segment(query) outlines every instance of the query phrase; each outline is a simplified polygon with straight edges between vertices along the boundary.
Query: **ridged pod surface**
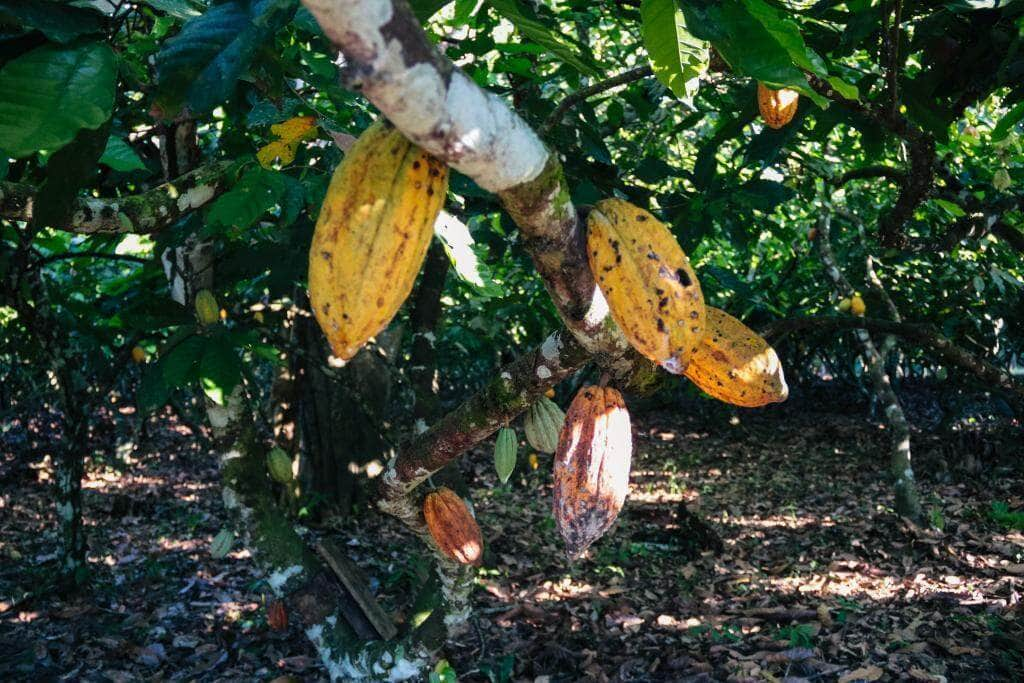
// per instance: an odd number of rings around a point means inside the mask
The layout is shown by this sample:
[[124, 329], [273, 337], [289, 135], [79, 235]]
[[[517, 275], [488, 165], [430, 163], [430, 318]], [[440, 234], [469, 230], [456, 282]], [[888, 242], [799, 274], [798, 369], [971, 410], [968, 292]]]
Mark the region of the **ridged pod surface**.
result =
[[515, 431], [510, 428], [506, 427], [499, 430], [496, 440], [494, 455], [494, 462], [496, 473], [501, 483], [505, 483], [514, 471], [517, 459], [518, 443]]
[[708, 306], [707, 311], [707, 332], [684, 375], [706, 393], [721, 401], [744, 407], [757, 407], [786, 400], [788, 391], [781, 363], [773, 348], [762, 338], [734, 317], [719, 309]]
[[220, 319], [220, 309], [214, 294], [210, 290], [204, 289], [197, 292], [194, 301], [195, 308], [198, 320], [203, 325], [211, 325], [217, 323]]
[[352, 358], [365, 343], [388, 325], [410, 292], [426, 254], [433, 231], [433, 224], [444, 203], [449, 173], [445, 165], [417, 147], [384, 121], [377, 121], [356, 140], [333, 175], [317, 221], [309, 257], [309, 293], [312, 309], [336, 356], [344, 360]]
[[633, 347], [643, 355], [674, 374], [681, 374], [704, 334], [705, 322], [704, 300], [698, 280], [685, 254], [667, 227], [645, 210], [619, 199], [604, 199], [595, 204], [588, 217], [588, 254], [591, 270], [608, 304], [611, 315]]
[[267, 458], [267, 467], [272, 479], [279, 483], [284, 484], [290, 483], [293, 479], [292, 460], [284, 450], [279, 447], [275, 447], [269, 451]]
[[423, 507], [423, 512], [429, 532], [441, 551], [450, 558], [462, 564], [479, 565], [482, 558], [483, 545], [481, 532], [476, 522], [462, 498], [448, 487], [441, 487], [426, 496]]
[[786, 88], [774, 90], [759, 82], [757, 86], [757, 94], [759, 111], [766, 125], [774, 129], [782, 128], [792, 120], [798, 108], [799, 94], [794, 90]]
[[545, 453], [554, 453], [557, 447], [559, 437], [565, 417], [564, 413], [549, 397], [541, 396], [528, 410], [524, 423], [524, 429], [528, 444], [536, 450]]
[[578, 392], [568, 410], [554, 459], [554, 515], [557, 527], [566, 544], [566, 550], [569, 558], [577, 558], [612, 525], [623, 505], [628, 491], [632, 446], [630, 418], [622, 397], [617, 390], [607, 387], [587, 386]]

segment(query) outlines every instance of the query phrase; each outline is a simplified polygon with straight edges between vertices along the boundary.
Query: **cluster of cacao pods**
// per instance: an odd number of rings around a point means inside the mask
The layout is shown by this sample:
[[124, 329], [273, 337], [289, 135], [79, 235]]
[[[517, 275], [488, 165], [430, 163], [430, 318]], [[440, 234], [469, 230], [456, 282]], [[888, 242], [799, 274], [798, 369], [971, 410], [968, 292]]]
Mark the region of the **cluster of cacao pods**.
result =
[[855, 293], [852, 297], [846, 297], [840, 300], [838, 306], [839, 312], [849, 312], [858, 317], [863, 317], [866, 313], [866, 305], [863, 299], [860, 295]]

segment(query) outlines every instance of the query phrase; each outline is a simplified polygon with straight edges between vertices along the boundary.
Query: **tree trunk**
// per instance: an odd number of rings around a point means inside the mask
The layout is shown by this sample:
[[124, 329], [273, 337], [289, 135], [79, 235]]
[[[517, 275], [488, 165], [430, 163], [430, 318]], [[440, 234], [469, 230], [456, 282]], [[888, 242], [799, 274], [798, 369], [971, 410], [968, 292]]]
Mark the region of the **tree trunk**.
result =
[[442, 244], [436, 238], [429, 249], [419, 287], [415, 296], [410, 315], [410, 321], [413, 334], [409, 373], [414, 392], [413, 416], [416, 422], [416, 433], [425, 431], [427, 426], [440, 412], [440, 403], [437, 366], [435, 329], [442, 310], [441, 299], [450, 262]]

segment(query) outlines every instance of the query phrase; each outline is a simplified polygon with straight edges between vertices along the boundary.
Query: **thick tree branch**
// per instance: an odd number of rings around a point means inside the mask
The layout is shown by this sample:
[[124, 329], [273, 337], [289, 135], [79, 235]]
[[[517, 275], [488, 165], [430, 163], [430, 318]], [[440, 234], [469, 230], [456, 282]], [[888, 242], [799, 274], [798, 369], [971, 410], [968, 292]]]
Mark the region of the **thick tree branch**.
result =
[[[120, 198], [79, 198], [72, 213], [71, 222], [63, 226], [49, 226], [57, 229], [86, 234], [111, 233], [124, 234], [128, 233], [149, 234], [157, 232], [169, 225], [185, 214], [207, 204], [226, 190], [227, 161], [206, 165], [169, 182], [137, 195]], [[32, 185], [0, 181], [0, 218], [28, 222], [32, 217], [36, 190]]]
[[840, 187], [853, 180], [862, 179], [869, 179], [883, 177], [901, 185], [905, 182], [906, 178], [905, 174], [898, 169], [884, 165], [875, 165], [847, 170], [832, 182], [836, 187]]

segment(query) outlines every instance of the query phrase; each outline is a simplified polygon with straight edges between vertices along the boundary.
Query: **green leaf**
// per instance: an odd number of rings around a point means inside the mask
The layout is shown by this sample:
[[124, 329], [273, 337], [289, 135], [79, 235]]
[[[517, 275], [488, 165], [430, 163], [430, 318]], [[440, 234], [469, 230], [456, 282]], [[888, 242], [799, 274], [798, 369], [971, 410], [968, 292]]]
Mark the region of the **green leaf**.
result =
[[410, 5], [415, 15], [420, 22], [424, 23], [440, 10], [453, 0], [410, 0]]
[[45, 0], [0, 0], [0, 25], [16, 23], [29, 28], [36, 28], [50, 40], [59, 43], [66, 44], [86, 35], [102, 33], [106, 18], [96, 10]]
[[700, 76], [706, 71], [709, 55], [707, 42], [695, 38], [687, 28], [684, 15], [677, 7], [674, 0], [643, 0], [640, 9], [644, 42], [656, 77], [680, 99], [689, 103], [698, 90]]
[[115, 94], [115, 57], [108, 45], [101, 43], [91, 43], [74, 48], [62, 48], [50, 45], [37, 48], [7, 63], [0, 72], [0, 149], [13, 157], [20, 158], [41, 150], [55, 150], [70, 142], [81, 128], [96, 129], [110, 118]]
[[198, 364], [207, 342], [204, 338], [194, 335], [186, 338], [171, 349], [166, 355], [161, 357], [157, 364], [161, 369], [165, 383], [171, 388], [175, 388], [185, 386], [193, 381]]
[[283, 175], [279, 172], [255, 166], [247, 171], [230, 190], [215, 201], [211, 206], [207, 216], [208, 232], [230, 227], [245, 229], [250, 227], [264, 214], [278, 204], [285, 192], [287, 185]]
[[493, 281], [490, 270], [481, 257], [480, 247], [476, 245], [467, 225], [450, 214], [443, 213], [435, 225], [435, 234], [442, 242], [458, 277], [485, 296], [499, 297], [505, 295], [502, 287]]
[[1004, 116], [1000, 120], [992, 132], [992, 142], [998, 142], [1006, 138], [1014, 126], [1024, 118], [1024, 100], [1017, 104]]
[[189, 0], [143, 0], [144, 3], [157, 10], [165, 13], [178, 19], [187, 20], [202, 14], [196, 3]]
[[525, 38], [547, 49], [568, 65], [585, 75], [596, 77], [600, 75], [600, 69], [587, 52], [585, 47], [564, 35], [551, 29], [541, 21], [533, 16], [515, 0], [487, 0], [488, 4], [496, 10], [498, 14], [510, 21]]
[[249, 67], [258, 51], [266, 46], [281, 27], [288, 23], [295, 11], [298, 0], [255, 0], [246, 3], [236, 0], [211, 7], [202, 15], [188, 21], [177, 36], [167, 42], [156, 57], [158, 92], [157, 102], [165, 116], [174, 115], [186, 102], [195, 113], [206, 113], [224, 101], [232, 94], [237, 81]]
[[966, 215], [963, 209], [957, 204], [947, 200], [937, 198], [932, 200], [940, 207], [953, 217], [958, 218], [964, 217]]
[[241, 367], [237, 353], [224, 336], [218, 336], [211, 339], [203, 354], [200, 366], [200, 381], [206, 396], [219, 405], [223, 405], [233, 390], [241, 381]]
[[114, 170], [124, 172], [135, 170], [145, 170], [146, 166], [138, 155], [124, 140], [116, 136], [110, 136], [99, 162], [106, 165]]

